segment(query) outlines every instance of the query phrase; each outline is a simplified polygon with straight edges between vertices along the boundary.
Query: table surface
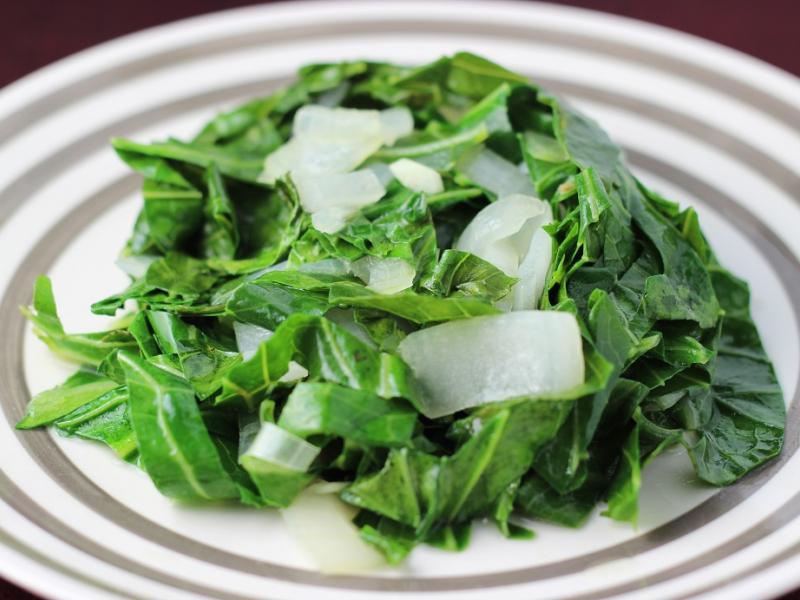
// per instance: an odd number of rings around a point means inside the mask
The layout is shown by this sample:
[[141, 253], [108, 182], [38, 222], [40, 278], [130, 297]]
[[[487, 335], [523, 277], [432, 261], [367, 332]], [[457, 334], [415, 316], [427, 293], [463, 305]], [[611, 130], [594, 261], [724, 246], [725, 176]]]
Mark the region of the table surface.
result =
[[[183, 18], [226, 8], [258, 3], [251, 0], [141, 0], [135, 2], [109, 2], [105, 0], [83, 0], [76, 2], [45, 0], [26, 0], [18, 2], [0, 2], [0, 37], [3, 41], [3, 50], [0, 54], [0, 86], [4, 86], [41, 67], [75, 52], [128, 33]], [[797, 41], [797, 23], [800, 16], [800, 3], [795, 0], [770, 0], [759, 2], [748, 0], [672, 0], [668, 2], [643, 2], [639, 0], [568, 0], [555, 2], [595, 9], [648, 21], [694, 34], [738, 49], [800, 76], [800, 53]], [[0, 600], [37, 600], [34, 596], [0, 579]], [[800, 591], [785, 596], [782, 600], [800, 600]]]

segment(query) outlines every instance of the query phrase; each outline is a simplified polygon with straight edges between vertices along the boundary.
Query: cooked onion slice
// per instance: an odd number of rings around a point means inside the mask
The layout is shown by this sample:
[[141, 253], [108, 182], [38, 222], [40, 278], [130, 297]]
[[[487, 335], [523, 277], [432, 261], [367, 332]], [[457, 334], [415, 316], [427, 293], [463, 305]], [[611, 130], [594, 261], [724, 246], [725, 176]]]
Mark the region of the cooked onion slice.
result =
[[289, 173], [298, 174], [320, 175], [332, 173], [344, 173], [355, 169], [381, 146], [382, 138], [378, 137], [370, 139], [355, 137], [344, 141], [331, 138], [314, 138], [294, 137], [266, 157], [264, 170], [259, 179], [267, 183], [273, 183], [279, 178]]
[[319, 448], [309, 443], [302, 438], [281, 428], [270, 422], [263, 422], [255, 438], [246, 451], [240, 458], [240, 462], [247, 468], [257, 471], [261, 468], [270, 469], [276, 466], [293, 471], [305, 473], [320, 451]]
[[518, 397], [555, 397], [584, 383], [584, 364], [581, 336], [576, 318], [570, 313], [554, 311], [533, 311], [529, 310], [453, 321], [409, 334], [399, 345], [400, 354], [413, 370], [423, 389], [423, 413], [430, 418], [440, 417], [464, 409]]
[[299, 174], [293, 177], [303, 209], [311, 214], [314, 226], [321, 231], [332, 234], [342, 228], [346, 219], [364, 206], [374, 203], [385, 194], [385, 189], [373, 171], [367, 169], [363, 169], [356, 172], [325, 175], [309, 175]]
[[[244, 360], [248, 360], [254, 356], [262, 342], [266, 341], [273, 335], [273, 331], [251, 324], [247, 324], [238, 322], [234, 322], [233, 327], [238, 349]], [[291, 382], [303, 379], [308, 375], [308, 371], [302, 366], [294, 361], [290, 361], [287, 372], [278, 380], [281, 382]]]
[[273, 332], [268, 329], [260, 327], [256, 325], [237, 322], [233, 322], [233, 329], [238, 349], [244, 360], [248, 360], [254, 356], [261, 344], [272, 336]]
[[511, 194], [520, 194], [533, 195], [534, 189], [530, 177], [515, 165], [496, 153], [484, 147], [477, 147], [464, 153], [457, 163], [457, 167], [460, 172], [477, 185], [496, 194], [499, 198]]
[[407, 108], [394, 108], [381, 111], [330, 107], [318, 105], [309, 105], [301, 108], [296, 112], [293, 123], [293, 137], [266, 157], [264, 169], [260, 177], [265, 183], [272, 183], [288, 173], [295, 175], [304, 174], [317, 175], [349, 172], [360, 165], [383, 145], [392, 145], [400, 137], [407, 135], [413, 131], [413, 118]]
[[414, 128], [414, 122], [413, 117], [409, 109], [405, 107], [394, 107], [380, 112], [379, 116], [384, 144], [391, 146], [399, 139], [412, 133]]
[[411, 287], [415, 277], [415, 269], [405, 260], [398, 258], [382, 258], [367, 256], [355, 261], [352, 265], [352, 272], [364, 282], [370, 290], [383, 294], [394, 294]]
[[538, 304], [552, 256], [551, 238], [541, 227], [552, 220], [552, 212], [548, 204], [531, 196], [519, 194], [512, 194], [488, 205], [477, 214], [465, 229], [457, 243], [456, 248], [476, 255], [493, 264], [510, 276], [517, 277], [521, 280], [514, 286], [511, 307], [515, 310], [525, 310], [535, 308]]
[[374, 570], [386, 564], [385, 560], [381, 554], [361, 539], [357, 527], [351, 522], [357, 510], [343, 502], [333, 493], [329, 492], [329, 487], [311, 486], [299, 495], [289, 507], [280, 511], [291, 534], [308, 553], [322, 573], [333, 574], [357, 573]]
[[414, 191], [423, 192], [427, 194], [436, 194], [444, 191], [444, 187], [442, 179], [439, 173], [433, 169], [420, 163], [410, 159], [403, 158], [392, 163], [389, 167], [394, 176], [406, 187]]

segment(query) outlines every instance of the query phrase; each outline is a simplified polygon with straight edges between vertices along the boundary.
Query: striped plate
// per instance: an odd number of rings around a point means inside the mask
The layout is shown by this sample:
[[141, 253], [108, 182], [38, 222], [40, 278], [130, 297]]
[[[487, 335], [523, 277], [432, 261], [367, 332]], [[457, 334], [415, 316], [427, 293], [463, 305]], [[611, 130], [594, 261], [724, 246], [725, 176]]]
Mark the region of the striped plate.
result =
[[[798, 452], [798, 401], [800, 281], [800, 84], [790, 76], [744, 55], [675, 32], [596, 13], [528, 3], [399, 1], [298, 3], [251, 8], [202, 17], [122, 38], [46, 68], [0, 92], [0, 534], [0, 573], [52, 598], [219, 598], [226, 599], [439, 598], [685, 598], [766, 598], [800, 584], [800, 458]], [[538, 524], [534, 542], [506, 541], [490, 527], [478, 527], [471, 548], [459, 555], [421, 547], [402, 569], [357, 576], [320, 576], [270, 511], [221, 508], [180, 508], [158, 495], [145, 476], [91, 444], [62, 439], [41, 431], [18, 433], [13, 428], [31, 394], [55, 383], [70, 370], [31, 338], [16, 307], [28, 302], [35, 275], [50, 272], [67, 326], [76, 329], [98, 325], [85, 307], [126, 283], [111, 263], [137, 209], [137, 180], [116, 160], [106, 141], [113, 135], [147, 138], [188, 135], [218, 110], [283, 85], [301, 63], [361, 58], [417, 63], [461, 49], [484, 54], [562, 94], [595, 117], [626, 149], [630, 162], [642, 178], [670, 197], [696, 206], [722, 262], [752, 284], [754, 314], [790, 404], [787, 446], [781, 458], [730, 488], [716, 491], [696, 482], [683, 452], [670, 453], [646, 469], [640, 526], [637, 531], [598, 516], [577, 532]]]

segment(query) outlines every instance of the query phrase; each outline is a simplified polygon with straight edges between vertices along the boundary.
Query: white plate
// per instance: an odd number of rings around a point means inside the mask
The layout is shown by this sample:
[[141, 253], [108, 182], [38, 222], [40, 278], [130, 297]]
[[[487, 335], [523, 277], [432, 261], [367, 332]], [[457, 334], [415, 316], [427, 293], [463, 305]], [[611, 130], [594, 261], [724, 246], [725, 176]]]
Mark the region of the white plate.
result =
[[137, 204], [137, 180], [113, 155], [106, 140], [114, 134], [139, 138], [187, 135], [217, 111], [284, 83], [301, 63], [361, 58], [420, 63], [460, 49], [481, 53], [565, 95], [596, 118], [624, 146], [637, 173], [670, 197], [695, 206], [722, 262], [752, 284], [754, 315], [789, 402], [797, 395], [799, 370], [800, 248], [800, 86], [795, 78], [746, 56], [682, 34], [602, 14], [547, 5], [479, 2], [438, 4], [426, 1], [271, 5], [205, 16], [123, 38], [50, 66], [0, 92], [0, 460], [0, 573], [20, 584], [53, 598], [435, 598], [679, 598], [696, 595], [726, 599], [771, 597], [800, 583], [800, 465], [797, 405], [790, 408], [786, 448], [781, 458], [726, 490], [711, 489], [696, 482], [681, 451], [666, 455], [645, 471], [640, 528], [636, 531], [598, 516], [578, 531], [536, 524], [537, 540], [526, 542], [504, 540], [490, 527], [478, 527], [471, 547], [460, 555], [420, 547], [403, 568], [358, 577], [321, 577], [270, 511], [179, 508], [158, 494], [144, 475], [93, 444], [13, 429], [30, 394], [59, 381], [69, 370], [29, 336], [16, 307], [29, 301], [34, 276], [50, 272], [66, 325], [73, 330], [98, 325], [87, 304], [125, 283], [113, 266], [114, 254], [130, 228]]

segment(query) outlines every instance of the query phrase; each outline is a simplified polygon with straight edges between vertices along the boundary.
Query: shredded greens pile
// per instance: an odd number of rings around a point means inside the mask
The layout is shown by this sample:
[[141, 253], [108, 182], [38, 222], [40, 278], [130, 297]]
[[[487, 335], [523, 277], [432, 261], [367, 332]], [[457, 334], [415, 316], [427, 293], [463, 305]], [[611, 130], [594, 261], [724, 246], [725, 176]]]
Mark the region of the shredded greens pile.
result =
[[52, 425], [62, 434], [103, 441], [123, 459], [139, 465], [163, 494], [182, 502], [237, 500], [254, 507], [278, 507], [312, 549], [328, 522], [335, 538], [360, 537], [368, 551], [316, 552], [327, 571], [357, 569], [374, 547], [391, 563], [398, 563], [420, 542], [456, 550], [465, 546], [473, 519], [491, 519], [505, 536], [531, 537], [523, 518], [578, 527], [600, 502], [611, 519], [635, 523], [642, 467], [670, 445], [684, 445], [699, 479], [716, 486], [728, 485], [781, 452], [786, 414], [781, 391], [750, 316], [748, 287], [719, 265], [691, 208], [684, 209], [647, 188], [626, 167], [620, 150], [593, 121], [519, 75], [472, 54], [459, 54], [416, 68], [366, 62], [308, 65], [290, 87], [215, 117], [193, 140], [144, 144], [117, 138], [112, 145], [123, 161], [143, 176], [143, 207], [118, 264], [132, 279], [128, 288], [91, 306], [98, 315], [122, 315], [111, 330], [84, 335], [63, 331], [48, 278], [38, 279], [31, 308], [23, 309], [38, 336], [55, 351], [81, 365], [63, 385], [35, 396], [18, 428]]

